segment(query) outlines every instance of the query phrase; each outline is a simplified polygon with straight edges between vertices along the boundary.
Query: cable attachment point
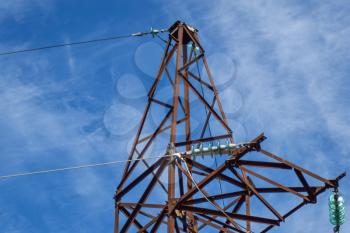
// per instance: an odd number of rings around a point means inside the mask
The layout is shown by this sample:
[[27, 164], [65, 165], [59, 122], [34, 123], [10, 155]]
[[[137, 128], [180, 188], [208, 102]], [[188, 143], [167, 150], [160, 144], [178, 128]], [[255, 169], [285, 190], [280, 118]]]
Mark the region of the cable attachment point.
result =
[[160, 33], [166, 32], [169, 30], [167, 29], [153, 29], [151, 26], [150, 31], [146, 32], [139, 32], [131, 34], [133, 36], [140, 36], [149, 35], [149, 34], [153, 36], [151, 37], [154, 37], [158, 35]]
[[173, 154], [174, 158], [177, 158], [181, 160], [184, 160], [181, 154], [182, 153], [175, 153]]

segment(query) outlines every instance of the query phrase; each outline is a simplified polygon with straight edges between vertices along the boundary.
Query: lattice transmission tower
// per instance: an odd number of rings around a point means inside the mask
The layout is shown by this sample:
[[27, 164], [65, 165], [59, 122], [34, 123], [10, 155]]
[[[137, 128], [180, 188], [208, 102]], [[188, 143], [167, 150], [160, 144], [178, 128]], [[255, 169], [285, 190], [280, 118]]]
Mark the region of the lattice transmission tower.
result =
[[[182, 22], [178, 21], [168, 29], [168, 37], [160, 66], [152, 86], [148, 93], [148, 100], [129, 155], [130, 161], [126, 165], [115, 195], [115, 233], [136, 232], [166, 232], [170, 233], [189, 232], [266, 232], [284, 222], [286, 218], [303, 206], [317, 201], [317, 196], [329, 188], [338, 188], [338, 181], [346, 174], [342, 174], [334, 179], [327, 179], [283, 159], [264, 149], [261, 143], [267, 138], [262, 134], [247, 142], [239, 143], [235, 142], [206, 59], [205, 53], [198, 36], [198, 30]], [[152, 156], [153, 147], [161, 148], [163, 156], [155, 160], [143, 160], [148, 156]]]

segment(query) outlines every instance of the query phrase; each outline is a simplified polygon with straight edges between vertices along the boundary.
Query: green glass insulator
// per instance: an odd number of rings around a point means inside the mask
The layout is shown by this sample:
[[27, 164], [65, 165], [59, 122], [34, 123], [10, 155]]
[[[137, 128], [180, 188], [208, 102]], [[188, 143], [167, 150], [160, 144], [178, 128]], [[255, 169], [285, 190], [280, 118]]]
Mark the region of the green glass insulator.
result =
[[344, 209], [345, 208], [345, 204], [343, 203], [333, 203], [335, 204], [331, 203], [329, 204], [329, 208], [333, 210], [334, 209]]
[[221, 156], [221, 149], [220, 144], [221, 146], [220, 141], [218, 141], [217, 144], [218, 151]]
[[[332, 193], [329, 198], [329, 202], [335, 202], [335, 193]], [[344, 198], [339, 194], [338, 193], [338, 197], [337, 201], [340, 202], [344, 203]]]
[[210, 152], [211, 157], [213, 157], [212, 148], [212, 143], [209, 143], [208, 149]]
[[195, 45], [192, 43], [188, 43], [187, 45], [187, 49], [189, 50], [193, 49], [191, 48], [194, 47], [194, 50], [197, 52], [201, 51], [199, 50], [201, 49], [197, 46], [193, 46]]
[[333, 201], [335, 202], [329, 202], [329, 206], [338, 205], [336, 206], [340, 205], [344, 205], [346, 203], [342, 202], [337, 201], [339, 202], [337, 202]]
[[330, 218], [330, 223], [333, 225], [341, 225], [345, 223], [345, 218], [341, 218], [337, 220], [337, 219], [334, 218]]
[[344, 199], [341, 195], [336, 193], [332, 193], [329, 198], [329, 204], [328, 202], [329, 208], [329, 219], [331, 224], [338, 226], [342, 225], [345, 221], [345, 203]]
[[341, 213], [343, 214], [330, 214], [329, 217], [331, 219], [345, 219], [345, 213]]

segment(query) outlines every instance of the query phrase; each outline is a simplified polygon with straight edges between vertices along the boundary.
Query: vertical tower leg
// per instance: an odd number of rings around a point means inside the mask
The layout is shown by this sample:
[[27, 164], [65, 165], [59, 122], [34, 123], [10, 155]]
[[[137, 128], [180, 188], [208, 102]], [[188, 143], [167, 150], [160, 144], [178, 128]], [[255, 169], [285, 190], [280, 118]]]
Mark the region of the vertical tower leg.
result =
[[[175, 85], [174, 85], [173, 108], [170, 141], [170, 146], [173, 147], [176, 141], [177, 116], [179, 100], [180, 78], [181, 80], [180, 72], [181, 66], [181, 62], [183, 47], [183, 26], [180, 24], [178, 34], [178, 44], [176, 62]], [[172, 210], [174, 204], [175, 192], [175, 164], [172, 159], [168, 167], [168, 211]], [[169, 212], [168, 215], [168, 233], [174, 233], [175, 227], [175, 216]]]
[[[191, 138], [190, 109], [189, 91], [189, 87], [188, 82], [184, 81], [184, 92], [185, 112], [186, 120], [185, 122], [186, 148], [187, 151], [191, 150], [191, 146], [190, 142]], [[190, 233], [194, 233], [198, 232], [198, 231], [194, 217], [192, 213], [193, 212], [187, 212], [185, 216], [188, 220], [188, 225], [185, 227], [188, 227], [188, 232]], [[183, 45], [183, 64], [185, 64], [192, 59], [193, 51], [194, 51], [194, 47], [193, 46], [188, 57], [187, 53], [188, 55], [187, 47]], [[192, 181], [189, 179], [187, 179], [187, 190], [190, 190], [192, 187]], [[185, 69], [183, 78], [187, 80], [188, 78], [188, 69], [189, 68]], [[189, 164], [187, 166], [190, 172], [192, 170], [192, 166], [193, 165]], [[190, 154], [186, 157], [191, 160], [191, 158]]]
[[119, 231], [119, 207], [117, 203], [115, 206], [115, 216], [114, 229], [114, 233], [118, 233]]

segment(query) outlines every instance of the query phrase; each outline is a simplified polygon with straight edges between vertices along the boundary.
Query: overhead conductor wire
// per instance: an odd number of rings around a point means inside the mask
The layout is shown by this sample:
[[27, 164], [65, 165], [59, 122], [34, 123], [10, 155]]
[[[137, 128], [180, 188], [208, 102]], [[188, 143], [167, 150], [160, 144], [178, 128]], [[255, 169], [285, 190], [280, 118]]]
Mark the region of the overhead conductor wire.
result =
[[115, 164], [128, 162], [135, 161], [146, 160], [159, 158], [166, 157], [171, 157], [175, 155], [163, 155], [161, 156], [155, 156], [151, 157], [134, 159], [126, 160], [117, 160], [108, 162], [89, 164], [81, 165], [68, 167], [56, 168], [54, 169], [40, 170], [28, 172], [18, 173], [8, 175], [0, 176], [0, 180], [3, 179], [18, 177], [23, 176], [27, 176], [31, 175], [48, 173], [59, 172], [67, 171], [72, 170], [87, 168], [102, 166], [110, 165]]
[[146, 32], [139, 32], [131, 34], [119, 35], [109, 37], [94, 39], [82, 41], [65, 43], [56, 44], [33, 48], [17, 50], [2, 52], [0, 52], [0, 56], [16, 54], [20, 53], [36, 51], [55, 48], [78, 45], [92, 43], [107, 41], [115, 40], [120, 39], [132, 37], [138, 37], [146, 35], [158, 36], [159, 33], [162, 33], [168, 31], [167, 29], [156, 30], [152, 29], [150, 31]]
[[[100, 42], [132, 37], [138, 37], [146, 35], [151, 35], [154, 37], [156, 36], [160, 38], [158, 34], [169, 31], [166, 29], [161, 29], [159, 30], [150, 28], [150, 31], [144, 32], [139, 32], [131, 34], [123, 35], [119, 35], [108, 37], [96, 39], [74, 42], [57, 44], [40, 47], [26, 49], [9, 51], [5, 52], [0, 52], [0, 56], [11, 55], [21, 53], [36, 51], [61, 47], [77, 45], [92, 43]], [[158, 158], [165, 157], [163, 156], [154, 156], [156, 157], [141, 158], [137, 159], [125, 160], [120, 160], [108, 162], [91, 164], [81, 165], [77, 166], [67, 167], [52, 169], [27, 172], [12, 174], [8, 175], [0, 176], [0, 179], [13, 178], [13, 177], [26, 176], [30, 175], [57, 172], [86, 168], [92, 167], [103, 166], [120, 163], [124, 163], [130, 161], [142, 160]]]
[[[196, 65], [198, 76], [199, 76], [199, 80], [202, 80], [201, 73], [199, 67], [198, 61], [196, 59]], [[204, 84], [200, 83], [201, 91], [201, 95], [202, 93], [203, 98], [205, 98], [205, 95], [203, 85]], [[212, 133], [210, 123], [208, 120], [208, 126], [209, 136], [212, 137]], [[222, 188], [221, 178], [219, 178], [219, 186], [221, 194], [223, 193]], [[214, 159], [216, 167], [218, 167], [218, 163], [216, 157], [214, 157]], [[208, 116], [208, 112], [206, 107], [203, 105], [206, 115], [207, 116]], [[225, 202], [223, 198], [222, 201], [223, 206], [225, 206]], [[194, 48], [194, 53], [196, 57], [197, 55], [195, 49]]]

